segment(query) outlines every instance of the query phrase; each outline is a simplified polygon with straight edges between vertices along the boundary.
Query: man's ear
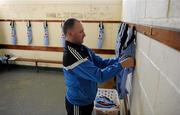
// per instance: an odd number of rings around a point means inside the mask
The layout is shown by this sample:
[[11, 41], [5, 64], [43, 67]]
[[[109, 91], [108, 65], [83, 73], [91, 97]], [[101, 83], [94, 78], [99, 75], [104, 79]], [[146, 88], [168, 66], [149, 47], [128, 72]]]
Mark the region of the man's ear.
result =
[[67, 35], [72, 36], [72, 32], [71, 31], [67, 31]]
[[70, 30], [69, 29], [68, 34], [71, 36], [75, 35], [74, 34], [74, 32]]

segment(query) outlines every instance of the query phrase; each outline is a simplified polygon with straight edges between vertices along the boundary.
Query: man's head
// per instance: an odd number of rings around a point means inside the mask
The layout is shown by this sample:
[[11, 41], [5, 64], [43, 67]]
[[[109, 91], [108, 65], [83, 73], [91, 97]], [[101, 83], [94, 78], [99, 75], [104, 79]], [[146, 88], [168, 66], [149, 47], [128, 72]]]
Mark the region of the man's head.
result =
[[76, 44], [82, 44], [83, 42], [83, 40], [85, 36], [84, 29], [80, 21], [74, 18], [71, 18], [67, 19], [64, 23], [63, 27], [63, 31], [66, 37], [67, 41], [69, 41]]

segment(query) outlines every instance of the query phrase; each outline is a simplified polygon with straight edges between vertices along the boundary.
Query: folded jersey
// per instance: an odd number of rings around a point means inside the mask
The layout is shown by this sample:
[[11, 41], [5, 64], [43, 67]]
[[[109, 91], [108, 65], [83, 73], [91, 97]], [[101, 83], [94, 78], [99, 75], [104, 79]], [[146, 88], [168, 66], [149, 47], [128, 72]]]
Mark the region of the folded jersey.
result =
[[114, 101], [111, 100], [105, 96], [100, 96], [96, 98], [95, 101], [95, 106], [101, 108], [111, 108], [116, 106], [116, 103], [115, 105]]

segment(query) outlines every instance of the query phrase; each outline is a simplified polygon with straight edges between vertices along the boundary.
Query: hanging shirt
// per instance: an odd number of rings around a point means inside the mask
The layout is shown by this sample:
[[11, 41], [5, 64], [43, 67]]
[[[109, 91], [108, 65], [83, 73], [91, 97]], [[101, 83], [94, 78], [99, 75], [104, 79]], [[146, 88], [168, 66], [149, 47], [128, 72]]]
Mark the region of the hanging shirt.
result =
[[11, 41], [13, 45], [16, 45], [17, 43], [16, 28], [15, 23], [13, 20], [10, 25], [11, 27]]
[[103, 44], [104, 34], [104, 26], [102, 22], [99, 24], [99, 35], [98, 39], [97, 48], [102, 48]]
[[44, 22], [43, 26], [44, 28], [44, 45], [47, 46], [49, 45], [49, 41], [48, 28], [47, 22]]
[[66, 39], [65, 35], [63, 31], [63, 24], [61, 22], [61, 34], [60, 39], [62, 47], [65, 47], [65, 39]]
[[[135, 57], [135, 34], [134, 29], [129, 28], [128, 31], [128, 36], [125, 42], [124, 43], [124, 44], [121, 51], [121, 56], [119, 60], [120, 61], [126, 59], [128, 57]], [[126, 82], [128, 74], [133, 72], [133, 68], [125, 68], [120, 72], [118, 73], [117, 78], [117, 87], [118, 93], [120, 98], [124, 98], [127, 94], [128, 92], [126, 88]]]
[[[126, 82], [128, 74], [133, 72], [133, 68], [125, 68], [120, 72], [119, 72], [117, 79], [117, 87], [118, 93], [120, 98], [124, 98], [127, 94], [128, 92], [126, 88]], [[135, 44], [132, 42], [126, 49], [122, 51], [124, 53], [122, 57], [121, 56], [120, 61], [128, 57], [134, 57], [135, 55]]]
[[29, 46], [31, 43], [32, 45], [32, 27], [30, 23], [31, 22], [28, 22], [27, 27], [27, 38]]
[[122, 23], [119, 28], [119, 29], [116, 41], [115, 50], [116, 57], [120, 57], [121, 53], [122, 46], [123, 46], [126, 40], [127, 36], [128, 25], [124, 23]]

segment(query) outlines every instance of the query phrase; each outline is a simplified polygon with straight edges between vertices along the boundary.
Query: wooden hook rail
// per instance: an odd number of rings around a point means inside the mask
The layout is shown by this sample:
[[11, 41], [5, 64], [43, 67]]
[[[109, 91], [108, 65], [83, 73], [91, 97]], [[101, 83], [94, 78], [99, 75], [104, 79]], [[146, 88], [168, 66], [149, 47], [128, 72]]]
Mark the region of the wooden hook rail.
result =
[[[63, 22], [66, 20], [47, 20], [35, 19], [37, 20], [33, 19], [29, 19], [31, 20], [25, 19], [14, 19], [16, 20], [12, 19], [0, 19], [0, 22], [9, 22], [13, 20], [13, 21], [18, 22], [29, 22], [27, 21], [36, 22], [45, 22], [43, 21], [52, 22]], [[121, 21], [113, 20], [115, 21], [111, 20], [80, 20], [81, 22], [86, 23], [97, 23], [101, 22], [106, 23], [121, 23]]]
[[137, 32], [139, 32], [147, 36], [164, 44], [179, 51], [180, 51], [180, 30], [176, 30], [172, 29], [159, 27], [149, 26], [148, 26], [137, 24], [124, 22], [130, 25], [131, 26], [135, 26]]
[[[138, 24], [125, 22], [126, 23], [130, 25], [131, 26], [135, 26], [136, 30], [141, 33], [147, 36], [164, 44], [179, 51], [180, 51], [180, 30], [175, 30], [166, 28], [150, 26]], [[87, 23], [97, 23], [101, 22], [106, 23], [121, 23], [124, 21], [120, 21], [114, 20], [116, 21], [108, 20], [81, 20], [82, 22]], [[29, 21], [36, 22], [45, 22], [43, 21], [52, 22], [62, 22], [65, 20], [44, 20], [36, 19], [38, 20], [33, 19]], [[30, 20], [27, 19], [17, 19], [13, 21], [20, 22], [26, 22]], [[9, 22], [13, 20], [14, 19], [0, 19], [0, 22], [5, 22], [9, 21]]]

